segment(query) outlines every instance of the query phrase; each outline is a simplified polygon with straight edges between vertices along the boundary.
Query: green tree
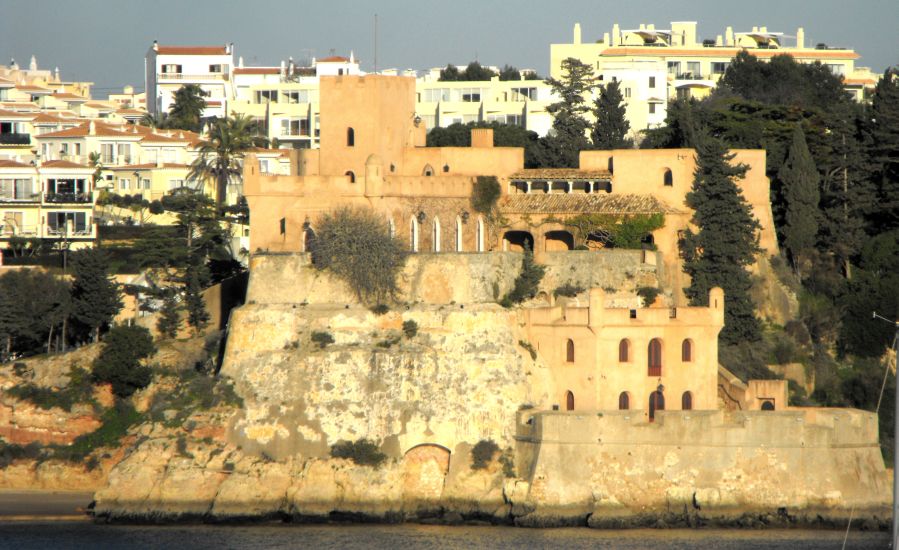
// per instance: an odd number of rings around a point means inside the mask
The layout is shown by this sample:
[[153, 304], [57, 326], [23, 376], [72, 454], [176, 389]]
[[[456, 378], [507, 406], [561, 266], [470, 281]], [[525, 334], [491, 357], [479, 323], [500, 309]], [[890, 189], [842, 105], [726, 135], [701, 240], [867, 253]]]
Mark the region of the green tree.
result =
[[203, 295], [203, 290], [208, 280], [208, 269], [203, 265], [188, 266], [186, 277], [185, 294], [185, 304], [187, 312], [187, 321], [197, 336], [207, 326], [210, 318]]
[[871, 158], [874, 164], [874, 181], [877, 187], [877, 202], [874, 214], [874, 222], [876, 226], [886, 230], [899, 227], [899, 68], [889, 67], [875, 88], [870, 112]]
[[631, 127], [626, 117], [626, 106], [620, 90], [620, 85], [618, 81], [614, 81], [600, 87], [600, 93], [594, 103], [593, 113], [595, 120], [591, 135], [594, 148], [607, 150], [633, 147], [633, 141], [626, 137]]
[[157, 329], [163, 337], [171, 339], [177, 337], [178, 331], [180, 330], [181, 322], [180, 312], [181, 308], [178, 302], [175, 290], [169, 290], [164, 297], [159, 319], [157, 321]]
[[405, 262], [406, 254], [403, 244], [392, 236], [384, 219], [369, 209], [355, 209], [344, 207], [323, 215], [319, 222], [312, 258], [315, 268], [329, 270], [347, 283], [363, 303], [383, 304], [395, 297], [398, 291], [397, 278]]
[[187, 84], [176, 90], [173, 97], [174, 101], [169, 110], [169, 127], [174, 128], [178, 128], [198, 133], [201, 129], [202, 114], [206, 107], [206, 102], [204, 97], [208, 95], [198, 84]]
[[92, 376], [97, 382], [111, 384], [113, 393], [120, 398], [128, 397], [136, 391], [149, 385], [152, 377], [151, 369], [140, 364], [141, 360], [155, 353], [156, 349], [149, 331], [145, 327], [131, 326], [118, 326], [111, 329], [105, 339], [103, 347], [92, 366]]
[[439, 81], [460, 81], [460, 72], [457, 67], [449, 63], [444, 70], [443, 68], [440, 73]]
[[534, 260], [533, 251], [526, 247], [523, 256], [521, 270], [513, 284], [513, 288], [501, 299], [500, 304], [504, 307], [509, 307], [535, 297], [545, 273], [545, 266], [539, 264]]
[[242, 170], [241, 160], [246, 152], [254, 148], [267, 146], [267, 141], [260, 133], [257, 123], [247, 116], [236, 114], [228, 118], [215, 120], [209, 129], [208, 137], [199, 144], [199, 156], [191, 165], [188, 175], [188, 180], [201, 183], [208, 178], [215, 182], [216, 205], [222, 205], [225, 201], [228, 183], [241, 180]]
[[493, 121], [487, 122], [454, 123], [446, 127], [435, 127], [428, 132], [426, 140], [427, 147], [471, 147], [471, 128], [489, 128], [494, 130], [494, 143], [496, 147], [521, 147], [525, 149], [525, 168], [536, 168], [540, 166], [538, 157], [539, 137], [537, 133], [518, 126]]
[[0, 276], [0, 360], [6, 360], [14, 354], [25, 354], [38, 353], [44, 346], [48, 354], [52, 349], [54, 338], [62, 339], [61, 331], [72, 310], [69, 284], [64, 280], [44, 271], [32, 270], [17, 270], [8, 272]]
[[106, 253], [99, 249], [86, 249], [73, 253], [70, 260], [73, 268], [72, 299], [75, 319], [89, 329], [94, 342], [98, 341], [101, 328], [111, 323], [122, 306], [120, 287], [109, 277], [109, 262]]
[[543, 150], [542, 160], [546, 165], [564, 167], [576, 167], [579, 163], [579, 152], [590, 147], [586, 134], [589, 124], [584, 116], [590, 109], [584, 96], [589, 95], [594, 87], [592, 66], [573, 58], [568, 58], [562, 61], [562, 79], [549, 78], [545, 82], [552, 87], [553, 92], [561, 100], [547, 106], [547, 110], [553, 117], [553, 132], [543, 140]]
[[725, 313], [725, 326], [720, 336], [723, 342], [730, 344], [760, 340], [760, 324], [755, 315], [749, 292], [751, 281], [746, 267], [754, 262], [755, 254], [759, 251], [757, 231], [760, 227], [734, 180], [745, 177], [746, 165], [731, 165], [734, 157], [720, 140], [706, 136], [696, 149], [696, 167], [691, 191], [686, 195], [686, 204], [694, 210], [692, 222], [698, 231], [687, 230], [680, 244], [684, 262], [684, 270], [691, 278], [691, 285], [684, 290], [692, 305], [707, 306], [709, 289], [717, 286], [724, 290], [726, 302]]
[[801, 278], [801, 266], [803, 260], [815, 246], [818, 229], [817, 217], [819, 199], [819, 174], [807, 146], [804, 133], [801, 126], [796, 124], [793, 140], [787, 160], [781, 168], [778, 176], [782, 183], [786, 210], [785, 214], [784, 243], [792, 258], [794, 268]]
[[498, 75], [493, 71], [484, 67], [477, 61], [472, 61], [466, 68], [461, 76], [460, 80], [471, 81], [489, 81], [493, 77]]
[[499, 75], [499, 81], [514, 81], [521, 80], [521, 73], [517, 68], [507, 64], [501, 68]]

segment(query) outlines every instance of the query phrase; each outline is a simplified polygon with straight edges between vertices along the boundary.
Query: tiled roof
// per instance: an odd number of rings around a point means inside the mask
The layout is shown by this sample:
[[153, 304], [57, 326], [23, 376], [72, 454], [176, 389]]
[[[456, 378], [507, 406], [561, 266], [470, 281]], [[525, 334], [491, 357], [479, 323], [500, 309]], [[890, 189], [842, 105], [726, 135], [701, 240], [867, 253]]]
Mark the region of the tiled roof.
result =
[[84, 101], [82, 102], [90, 101], [90, 98], [86, 98], [72, 93], [64, 92], [66, 93], [54, 93], [52, 97], [64, 101]]
[[54, 92], [51, 89], [38, 86], [26, 85], [19, 85], [15, 87], [21, 91], [31, 93], [43, 93], [50, 94]]
[[100, 110], [115, 110], [117, 107], [114, 105], [107, 104], [94, 102], [84, 104], [87, 107], [92, 108]]
[[157, 53], [164, 55], [227, 55], [226, 48], [223, 46], [167, 46], [159, 45], [157, 48]]
[[55, 115], [45, 113], [41, 113], [34, 116], [32, 120], [32, 124], [59, 124], [65, 122], [73, 122], [72, 120], [60, 117]]
[[576, 180], [611, 180], [611, 173], [606, 170], [584, 170], [569, 168], [542, 168], [540, 169], [524, 169], [514, 173], [509, 178], [513, 180], [523, 180], [527, 181], [546, 180], [571, 181]]
[[31, 165], [11, 160], [3, 159], [0, 162], [0, 168], [35, 168]]
[[95, 122], [95, 130], [94, 134], [90, 134], [90, 123], [86, 122], [72, 128], [38, 135], [34, 137], [41, 138], [78, 137], [83, 137], [91, 135], [106, 137], [137, 137], [141, 134], [121, 130], [107, 124], [100, 122]]
[[140, 142], [155, 143], [182, 143], [189, 142], [191, 138], [182, 132], [180, 132], [171, 136], [167, 136], [158, 134], [149, 134], [142, 138]]
[[341, 56], [331, 56], [325, 58], [319, 59], [315, 62], [320, 63], [345, 63], [349, 61], [349, 59], [345, 57]]
[[32, 119], [35, 115], [30, 113], [26, 113], [9, 110], [4, 109], [0, 109], [0, 118], [17, 118]]
[[651, 195], [617, 194], [610, 194], [602, 193], [515, 194], [509, 195], [500, 205], [500, 210], [505, 213], [526, 214], [569, 214], [592, 213], [627, 214], [676, 213], [680, 212], [670, 207]]
[[62, 160], [50, 160], [42, 163], [42, 168], [64, 168], [87, 169], [92, 169], [89, 166], [68, 161]]
[[[156, 163], [144, 163], [143, 164], [123, 165], [113, 169], [126, 169], [135, 170], [146, 170], [160, 168]], [[172, 169], [185, 169], [191, 166], [187, 164], [175, 163], [163, 163], [161, 168]]]

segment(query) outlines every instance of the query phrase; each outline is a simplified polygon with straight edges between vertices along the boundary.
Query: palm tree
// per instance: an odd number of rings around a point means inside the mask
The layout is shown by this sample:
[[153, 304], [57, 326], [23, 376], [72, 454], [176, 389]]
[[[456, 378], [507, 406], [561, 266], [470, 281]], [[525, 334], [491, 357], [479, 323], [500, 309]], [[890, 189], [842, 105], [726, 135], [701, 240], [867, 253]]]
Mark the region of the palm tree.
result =
[[240, 180], [242, 169], [241, 161], [245, 152], [256, 147], [267, 147], [267, 139], [260, 135], [257, 122], [245, 115], [235, 114], [228, 118], [215, 120], [211, 125], [207, 136], [199, 145], [199, 156], [191, 165], [188, 175], [188, 181], [201, 182], [209, 178], [215, 181], [217, 206], [221, 206], [225, 199], [227, 186], [233, 180]]

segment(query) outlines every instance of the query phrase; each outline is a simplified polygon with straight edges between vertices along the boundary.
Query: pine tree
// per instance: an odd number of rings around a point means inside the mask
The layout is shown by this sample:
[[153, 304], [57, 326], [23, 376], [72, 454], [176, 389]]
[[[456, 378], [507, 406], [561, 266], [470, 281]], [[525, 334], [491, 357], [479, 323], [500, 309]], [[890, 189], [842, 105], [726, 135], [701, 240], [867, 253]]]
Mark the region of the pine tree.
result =
[[593, 113], [595, 120], [591, 135], [594, 148], [608, 150], [622, 148], [629, 148], [633, 145], [632, 140], [627, 138], [627, 134], [630, 129], [630, 125], [626, 117], [626, 109], [619, 82], [614, 81], [604, 86], [600, 86], [600, 95], [595, 99]]
[[692, 305], [707, 306], [709, 289], [718, 286], [724, 290], [726, 302], [725, 311], [725, 326], [721, 334], [721, 340], [732, 345], [742, 341], [757, 341], [760, 337], [760, 323], [756, 317], [750, 295], [751, 279], [746, 267], [754, 262], [755, 255], [759, 250], [757, 233], [760, 227], [735, 182], [744, 176], [747, 169], [745, 165], [731, 165], [734, 154], [729, 154], [724, 144], [713, 137], [703, 137], [696, 149], [697, 162], [692, 189], [686, 196], [687, 205], [694, 210], [692, 221], [698, 232], [687, 231], [681, 243], [681, 249], [684, 259], [684, 270], [691, 278], [691, 286], [684, 290]]
[[170, 291], [166, 293], [157, 323], [157, 329], [164, 338], [176, 338], [181, 325], [180, 312], [181, 308], [178, 302], [174, 291]]
[[877, 207], [874, 213], [875, 224], [882, 232], [899, 226], [899, 69], [890, 67], [875, 87], [871, 109], [871, 129], [872, 145], [871, 156], [876, 169], [875, 179], [878, 195]]
[[820, 198], [818, 185], [820, 178], [814, 161], [809, 151], [801, 125], [797, 124], [794, 131], [793, 140], [788, 156], [778, 175], [783, 187], [783, 193], [786, 205], [784, 233], [784, 244], [792, 257], [794, 268], [801, 278], [801, 262], [815, 246], [818, 229], [817, 213]]
[[190, 266], [186, 277], [185, 296], [188, 323], [194, 330], [195, 334], [199, 334], [207, 325], [210, 317], [206, 307], [203, 295], [203, 277], [201, 271], [206, 270], [205, 266], [197, 268]]
[[561, 64], [563, 77], [559, 80], [551, 78], [545, 80], [552, 88], [554, 94], [560, 97], [560, 101], [547, 106], [547, 110], [553, 117], [553, 135], [545, 137], [545, 163], [553, 166], [564, 167], [576, 167], [579, 162], [579, 151], [591, 147], [586, 135], [589, 124], [584, 116], [589, 110], [585, 97], [594, 87], [592, 67], [574, 58], [567, 58]]
[[119, 286], [108, 276], [109, 268], [108, 260], [104, 252], [99, 249], [86, 249], [73, 254], [71, 259], [74, 275], [72, 287], [72, 295], [74, 315], [76, 319], [91, 331], [93, 342], [98, 341], [101, 327], [110, 324], [115, 316], [122, 307], [121, 296]]

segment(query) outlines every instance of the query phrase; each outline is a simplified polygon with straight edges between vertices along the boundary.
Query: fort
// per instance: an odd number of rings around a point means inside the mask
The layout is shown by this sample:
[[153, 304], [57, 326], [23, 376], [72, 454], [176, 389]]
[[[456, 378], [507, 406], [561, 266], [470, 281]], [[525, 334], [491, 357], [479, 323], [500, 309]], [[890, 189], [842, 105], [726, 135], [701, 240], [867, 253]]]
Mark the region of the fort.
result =
[[[147, 435], [110, 475], [109, 486], [97, 493], [96, 513], [110, 517], [333, 517], [336, 513], [385, 520], [425, 518], [449, 514], [529, 525], [616, 525], [676, 515], [728, 522], [747, 514], [832, 522], [850, 515], [878, 521], [889, 514], [890, 485], [878, 444], [877, 415], [859, 410], [791, 407], [785, 381], [741, 381], [718, 365], [718, 335], [724, 325], [727, 297], [720, 288], [710, 289], [707, 306], [687, 305], [677, 242], [692, 216], [684, 201], [696, 164], [692, 150], [584, 151], [577, 169], [525, 170], [522, 149], [494, 147], [490, 130], [475, 130], [470, 148], [425, 148], [424, 127], [415, 115], [412, 78], [339, 76], [321, 78], [321, 149], [292, 152], [292, 176], [265, 174], [251, 154], [244, 163], [244, 189], [251, 212], [251, 264], [246, 304], [232, 311], [222, 369], [243, 401], [217, 441], [196, 441], [188, 458], [166, 438]], [[387, 312], [373, 313], [346, 283], [313, 265], [312, 256], [320, 215], [342, 206], [370, 207], [411, 253], [398, 280], [400, 295]], [[664, 215], [664, 223], [633, 250], [610, 248], [602, 241], [579, 247], [567, 220], [581, 214]], [[760, 245], [766, 254], [777, 252], [763, 151], [734, 151], [749, 172], [738, 184], [761, 226]], [[519, 307], [503, 308], [496, 301], [513, 287], [526, 247], [548, 269], [536, 296]], [[365, 438], [377, 442], [388, 461], [376, 469], [329, 457], [333, 444]], [[494, 177], [501, 190], [493, 215], [474, 210], [471, 198], [478, 177]], [[488, 439], [498, 446], [485, 469], [473, 467], [472, 448]], [[642, 286], [663, 292], [651, 304], [635, 293]], [[316, 345], [315, 333], [327, 333], [330, 342]], [[406, 322], [415, 322], [416, 334], [402, 334]], [[566, 296], [554, 292], [565, 284], [575, 289]]]

